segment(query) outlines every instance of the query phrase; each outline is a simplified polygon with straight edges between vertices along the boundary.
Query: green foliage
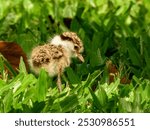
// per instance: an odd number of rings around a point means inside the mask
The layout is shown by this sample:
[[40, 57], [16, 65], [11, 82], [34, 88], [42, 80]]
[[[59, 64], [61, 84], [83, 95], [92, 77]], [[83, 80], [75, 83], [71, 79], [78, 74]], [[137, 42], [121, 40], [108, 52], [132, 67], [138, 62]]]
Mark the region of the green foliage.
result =
[[56, 85], [53, 89], [49, 82], [55, 82], [53, 81], [49, 81], [47, 73], [42, 69], [37, 79], [33, 74], [27, 74], [27, 72], [23, 73], [22, 71], [14, 78], [12, 80], [8, 80], [4, 82], [4, 80], [0, 80], [0, 102], [1, 106], [0, 108], [0, 112], [150, 112], [150, 93], [149, 95], [150, 88], [150, 81], [145, 79], [146, 80], [139, 79], [136, 77], [134, 77], [132, 83], [125, 85], [120, 84], [120, 78], [116, 79], [113, 83], [109, 84], [105, 83], [102, 84], [98, 81], [98, 86], [94, 92], [92, 88], [95, 83], [100, 78], [101, 72], [97, 71], [89, 75], [86, 80], [78, 84], [73, 84], [72, 89], [67, 86], [63, 85], [64, 89], [62, 93], [59, 95]]
[[[150, 62], [150, 10], [150, 4], [149, 0], [127, 0], [125, 1], [117, 0], [47, 0], [0, 0], [0, 39], [6, 41], [14, 41], [21, 45], [29, 57], [32, 48], [45, 42], [54, 35], [68, 30], [77, 32], [84, 44], [84, 53], [85, 63], [82, 64], [74, 58], [71, 67], [67, 68], [62, 78], [63, 82], [63, 92], [59, 94], [57, 88], [55, 78], [51, 79], [43, 69], [38, 76], [27, 72], [22, 59], [21, 60], [18, 75], [13, 69], [3, 56], [0, 56], [0, 112], [150, 112]], [[120, 75], [110, 84], [108, 82], [108, 70], [105, 64], [108, 58], [116, 65]], [[121, 77], [126, 74], [130, 76], [132, 80], [130, 84], [121, 84]], [[5, 67], [10, 71], [11, 75], [6, 74]]]

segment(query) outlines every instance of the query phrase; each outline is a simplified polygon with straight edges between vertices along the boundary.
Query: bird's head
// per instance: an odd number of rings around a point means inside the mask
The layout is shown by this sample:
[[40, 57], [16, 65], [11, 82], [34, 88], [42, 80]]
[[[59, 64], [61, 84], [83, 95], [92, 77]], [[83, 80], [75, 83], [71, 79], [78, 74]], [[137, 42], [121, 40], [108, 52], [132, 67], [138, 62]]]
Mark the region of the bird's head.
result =
[[60, 45], [61, 45], [69, 51], [71, 57], [77, 57], [80, 61], [84, 62], [84, 59], [81, 53], [82, 53], [84, 49], [83, 44], [79, 37], [78, 37], [76, 33], [72, 32], [65, 32], [60, 35], [56, 35], [51, 41], [51, 44]]

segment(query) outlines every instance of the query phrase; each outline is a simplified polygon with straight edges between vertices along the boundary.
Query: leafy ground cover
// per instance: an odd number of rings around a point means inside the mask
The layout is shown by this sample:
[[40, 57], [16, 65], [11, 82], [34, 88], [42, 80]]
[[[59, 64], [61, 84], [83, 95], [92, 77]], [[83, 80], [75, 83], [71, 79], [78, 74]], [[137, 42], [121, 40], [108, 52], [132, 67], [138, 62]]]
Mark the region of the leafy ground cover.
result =
[[[0, 112], [150, 112], [150, 50], [150, 4], [149, 0], [128, 0], [124, 1], [116, 0], [87, 0], [83, 1], [77, 0], [55, 0], [57, 1], [49, 0], [19, 0], [0, 0], [0, 39], [6, 41], [14, 41], [21, 45], [24, 50], [29, 57], [31, 50], [33, 47], [44, 43], [53, 36], [58, 33], [69, 30], [77, 32], [84, 44], [84, 52], [85, 64], [73, 59], [71, 66], [67, 68], [62, 78], [63, 80], [63, 92], [59, 95], [56, 85], [56, 78], [50, 78], [43, 69], [38, 76], [31, 72], [27, 72], [24, 63], [21, 58], [20, 66], [18, 74], [14, 73], [8, 62], [1, 56], [0, 61], [0, 72], [1, 76], [0, 81]], [[118, 71], [118, 75], [116, 75], [113, 82], [109, 83], [109, 72], [106, 64], [109, 59], [115, 64]], [[122, 84], [121, 80], [124, 76], [132, 82], [126, 84]], [[4, 66], [7, 66], [12, 73], [10, 77], [4, 70]]]

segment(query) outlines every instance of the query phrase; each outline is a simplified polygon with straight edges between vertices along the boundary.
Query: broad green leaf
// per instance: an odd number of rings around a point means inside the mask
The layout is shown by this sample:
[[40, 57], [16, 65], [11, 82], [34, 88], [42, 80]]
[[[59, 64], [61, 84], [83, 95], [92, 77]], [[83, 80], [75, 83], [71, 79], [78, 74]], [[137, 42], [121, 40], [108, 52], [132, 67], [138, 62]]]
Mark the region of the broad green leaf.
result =
[[8, 112], [11, 111], [12, 106], [13, 104], [12, 105], [13, 99], [13, 93], [11, 89], [6, 95], [3, 100], [4, 108], [4, 112]]
[[116, 12], [116, 16], [123, 15], [125, 14], [128, 9], [130, 5], [130, 3], [129, 3], [125, 4], [125, 5], [120, 7]]
[[100, 110], [100, 112], [103, 108], [98, 98], [93, 91], [93, 89], [92, 91], [89, 87], [89, 93], [90, 91], [93, 101], [93, 105], [98, 109], [96, 110]]
[[14, 93], [14, 97], [18, 95], [23, 92], [24, 93], [26, 89], [31, 85], [29, 84], [34, 84], [36, 81], [34, 76], [30, 74], [26, 76], [25, 76], [21, 83], [21, 85], [17, 88], [15, 88]]
[[90, 56], [90, 63], [92, 67], [98, 66], [101, 65], [102, 61], [103, 63], [102, 59], [100, 49], [95, 49], [97, 50], [91, 51]]
[[0, 95], [1, 95], [5, 92], [16, 87], [18, 87], [22, 84], [21, 83], [19, 80], [15, 82], [13, 82], [0, 88]]
[[22, 57], [20, 59], [19, 69], [20, 73], [22, 73], [27, 74], [27, 72], [25, 64]]
[[85, 86], [83, 87], [87, 87], [90, 88], [91, 86], [100, 75], [102, 72], [103, 71], [97, 70], [95, 71], [91, 74], [89, 74], [86, 80], [83, 85]]
[[4, 80], [0, 79], [0, 88], [6, 85], [6, 82]]
[[65, 99], [60, 102], [60, 107], [61, 105], [62, 112], [69, 112], [73, 111], [78, 104], [79, 103], [78, 100], [77, 95], [73, 94], [74, 95], [70, 95], [65, 98]]
[[76, 76], [76, 73], [71, 69], [73, 68], [69, 67], [66, 69], [67, 75], [69, 79], [72, 84], [76, 84], [80, 83], [80, 79], [79, 78], [77, 74]]
[[37, 90], [36, 95], [37, 93], [37, 98], [38, 102], [41, 102], [46, 100], [46, 96], [48, 88], [48, 84], [47, 80], [48, 76], [46, 72], [44, 71], [46, 70], [41, 69], [38, 80], [36, 84], [36, 88]]
[[28, 1], [23, 1], [23, 5], [25, 10], [28, 12], [30, 12], [33, 8], [34, 6], [32, 2], [30, 1], [32, 0], [26, 0]]
[[135, 42], [132, 38], [130, 42], [128, 42], [127, 46], [128, 44], [128, 50], [129, 56], [131, 60], [133, 65], [139, 66], [143, 65], [141, 63], [141, 57], [139, 53], [134, 44], [135, 44], [137, 43], [133, 43], [131, 42]]
[[0, 71], [4, 70], [4, 64], [8, 70], [14, 75], [12, 76], [16, 76], [17, 75], [15, 71], [5, 57], [2, 56], [0, 52]]
[[116, 81], [111, 83], [110, 85], [104, 86], [103, 87], [106, 92], [107, 96], [110, 98], [114, 92], [114, 94], [118, 94], [118, 85], [120, 84], [120, 80], [119, 77]]
[[32, 112], [36, 113], [40, 113], [43, 109], [45, 105], [45, 104], [44, 100], [43, 102], [36, 102], [33, 104], [33, 108], [32, 109], [31, 108]]
[[15, 77], [10, 83], [6, 83], [4, 86], [0, 86], [0, 95], [4, 92], [10, 89], [14, 89], [13, 90], [14, 93], [15, 91], [19, 86], [20, 88], [21, 82], [23, 79], [24, 75], [21, 73]]
[[143, 110], [141, 108], [141, 100], [142, 102], [141, 97], [141, 92], [139, 92], [136, 90], [135, 89], [134, 96], [133, 107], [132, 112], [143, 112]]
[[120, 98], [119, 101], [119, 108], [120, 110], [118, 111], [123, 112], [132, 112], [132, 109], [131, 102], [128, 101], [124, 98]]
[[4, 64], [3, 57], [0, 52], [0, 72], [1, 74], [4, 70]]
[[103, 87], [100, 87], [100, 84], [99, 87], [97, 91], [96, 92], [96, 96], [97, 96], [99, 101], [102, 107], [103, 106], [104, 108], [104, 105], [105, 107], [108, 101], [108, 98], [106, 93]]

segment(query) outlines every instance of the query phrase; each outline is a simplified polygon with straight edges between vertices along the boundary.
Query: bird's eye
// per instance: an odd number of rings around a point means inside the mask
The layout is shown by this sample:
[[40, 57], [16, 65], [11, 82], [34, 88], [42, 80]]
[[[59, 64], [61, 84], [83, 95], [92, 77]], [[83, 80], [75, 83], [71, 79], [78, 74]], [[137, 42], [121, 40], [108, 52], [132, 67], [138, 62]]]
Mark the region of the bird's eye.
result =
[[80, 49], [79, 48], [79, 47], [75, 45], [74, 48], [76, 50]]

